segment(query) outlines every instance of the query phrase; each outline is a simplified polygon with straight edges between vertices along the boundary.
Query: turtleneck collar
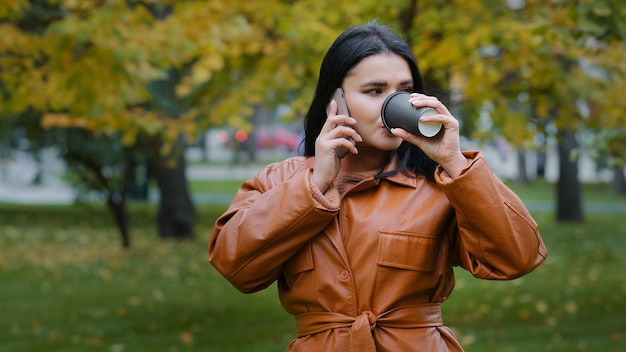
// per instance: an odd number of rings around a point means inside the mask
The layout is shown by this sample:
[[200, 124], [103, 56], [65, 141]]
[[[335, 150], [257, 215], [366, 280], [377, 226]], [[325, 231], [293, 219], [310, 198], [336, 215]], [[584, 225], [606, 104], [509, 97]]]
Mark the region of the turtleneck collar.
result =
[[388, 161], [388, 156], [390, 152], [371, 147], [358, 147], [359, 153], [357, 155], [349, 153], [342, 159], [339, 173], [340, 175], [345, 174], [348, 176], [354, 173], [368, 173], [372, 172], [375, 174], [383, 170]]
[[368, 178], [372, 177], [381, 172], [387, 163], [389, 152], [380, 150], [375, 148], [359, 147], [359, 154], [355, 155], [350, 153], [342, 159], [339, 173], [334, 182], [340, 194], [344, 194], [352, 186]]

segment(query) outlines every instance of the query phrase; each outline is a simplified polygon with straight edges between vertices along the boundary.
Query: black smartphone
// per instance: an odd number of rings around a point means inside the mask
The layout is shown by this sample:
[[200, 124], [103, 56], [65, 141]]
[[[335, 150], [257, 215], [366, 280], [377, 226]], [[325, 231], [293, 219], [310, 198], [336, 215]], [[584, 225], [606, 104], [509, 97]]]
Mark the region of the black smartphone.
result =
[[[349, 115], [349, 113], [346, 102], [344, 92], [342, 88], [337, 88], [333, 96], [331, 101], [335, 100], [338, 106], [338, 110], [337, 115]], [[346, 156], [348, 152], [348, 148], [343, 147], [338, 148], [336, 153], [338, 158], [342, 158]], [[327, 116], [330, 109], [330, 101], [327, 110]], [[354, 144], [353, 138], [345, 137], [347, 138]]]

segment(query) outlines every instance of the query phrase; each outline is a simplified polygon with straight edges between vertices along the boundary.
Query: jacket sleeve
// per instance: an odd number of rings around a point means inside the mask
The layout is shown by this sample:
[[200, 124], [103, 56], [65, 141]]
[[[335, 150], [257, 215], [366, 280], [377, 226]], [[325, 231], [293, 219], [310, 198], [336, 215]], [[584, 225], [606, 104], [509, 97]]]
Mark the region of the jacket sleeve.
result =
[[339, 197], [332, 194], [323, 196], [311, 180], [311, 169], [306, 169], [286, 175], [282, 168], [274, 168], [270, 166], [244, 183], [240, 188], [228, 209], [216, 222], [212, 231], [208, 249], [208, 258], [212, 265], [220, 272], [237, 288], [245, 294], [261, 290], [272, 284], [278, 277], [282, 269], [282, 265], [313, 237], [322, 231], [333, 218], [338, 210]]
[[456, 256], [459, 265], [472, 273], [475, 277], [496, 280], [514, 279], [532, 271], [547, 257], [547, 250], [539, 233], [537, 224], [519, 198], [493, 174], [480, 152], [463, 152], [470, 162], [470, 166], [457, 178], [451, 179], [443, 169], [439, 168], [435, 176], [437, 182], [442, 188], [455, 210], [458, 234], [456, 241]]

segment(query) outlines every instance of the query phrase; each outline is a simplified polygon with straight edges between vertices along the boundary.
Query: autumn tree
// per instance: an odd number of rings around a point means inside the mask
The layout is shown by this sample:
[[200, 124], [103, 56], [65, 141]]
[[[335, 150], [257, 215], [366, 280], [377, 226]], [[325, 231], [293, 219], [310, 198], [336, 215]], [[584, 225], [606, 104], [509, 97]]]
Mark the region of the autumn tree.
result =
[[[624, 65], [619, 62], [617, 53], [623, 52], [623, 30], [619, 24], [623, 14], [622, 7], [610, 0], [589, 2], [569, 1], [552, 2], [538, 1], [470, 1], [439, 1], [421, 2], [412, 38], [423, 69], [436, 79], [448, 83], [457, 107], [462, 107], [460, 117], [464, 123], [473, 125], [480, 113], [489, 115], [491, 123], [489, 130], [473, 130], [474, 137], [490, 137], [493, 132], [503, 135], [517, 148], [522, 150], [534, 147], [533, 138], [539, 133], [551, 133], [558, 140], [560, 161], [557, 200], [557, 218], [562, 221], [582, 221], [582, 212], [577, 164], [572, 155], [580, 146], [579, 140], [582, 131], [589, 130], [601, 120], [605, 127], [624, 131], [624, 106], [616, 94], [623, 85]], [[602, 106], [603, 114], [597, 114], [590, 118], [580, 106], [591, 102]], [[613, 155], [625, 159], [623, 149], [613, 148]], [[594, 71], [611, 72], [609, 76], [594, 74]], [[610, 137], [601, 140], [611, 144]]]
[[[151, 98], [148, 87], [151, 82], [167, 79], [169, 68], [190, 58], [185, 56], [189, 51], [179, 46], [168, 28], [156, 28], [158, 23], [150, 8], [157, 3], [115, 1], [91, 2], [56, 1], [7, 1], [0, 4], [0, 62], [2, 118], [19, 117], [18, 124], [27, 115], [40, 116], [38, 125], [50, 130], [63, 129], [70, 133], [86, 133], [90, 142], [100, 141], [99, 148], [89, 148], [85, 145], [64, 144], [62, 150], [70, 165], [82, 163], [89, 167], [75, 168], [92, 174], [84, 179], [101, 180], [98, 190], [110, 189], [119, 173], [110, 171], [125, 167], [124, 158], [108, 158], [121, 150], [131, 150], [145, 136], [159, 140], [157, 153], [164, 159], [172, 155], [176, 142], [184, 135], [194, 135], [194, 125], [183, 117], [174, 119], [157, 109], [149, 110], [145, 107]], [[126, 240], [124, 191], [107, 192], [107, 202], [120, 228], [124, 244]], [[178, 196], [187, 197], [186, 188]], [[98, 151], [91, 155], [84, 155], [90, 150]]]
[[[595, 146], [605, 146], [614, 160], [625, 160], [620, 135], [603, 135], [599, 127], [623, 132], [623, 103], [616, 92], [624, 86], [624, 64], [618, 59], [623, 50], [623, 26], [614, 0], [575, 2], [447, 0], [419, 1], [301, 1], [228, 2], [201, 0], [177, 1], [172, 0], [46, 1], [11, 0], [0, 3], [0, 68], [2, 119], [7, 122], [30, 111], [41, 117], [40, 125], [50, 129], [81, 129], [93, 136], [121, 144], [123, 151], [150, 145], [152, 162], [161, 191], [162, 236], [190, 230], [193, 211], [184, 180], [184, 142], [211, 126], [227, 124], [252, 131], [251, 117], [258, 105], [269, 109], [285, 102], [291, 109], [288, 118], [302, 116], [311, 99], [321, 59], [334, 38], [348, 26], [376, 19], [395, 28], [412, 43], [431, 92], [450, 103], [472, 137], [489, 138], [488, 132], [475, 129], [478, 115], [490, 115], [492, 127], [489, 131], [503, 135], [519, 150], [532, 148], [535, 134], [556, 131], [575, 143], [580, 130], [597, 128]], [[559, 182], [573, 196], [579, 195], [575, 165], [564, 148], [561, 158], [564, 164]], [[584, 115], [579, 107], [593, 101], [595, 114]], [[559, 198], [559, 206], [571, 204], [580, 208], [579, 198], [571, 202]], [[589, 66], [603, 73], [599, 76], [590, 74]]]

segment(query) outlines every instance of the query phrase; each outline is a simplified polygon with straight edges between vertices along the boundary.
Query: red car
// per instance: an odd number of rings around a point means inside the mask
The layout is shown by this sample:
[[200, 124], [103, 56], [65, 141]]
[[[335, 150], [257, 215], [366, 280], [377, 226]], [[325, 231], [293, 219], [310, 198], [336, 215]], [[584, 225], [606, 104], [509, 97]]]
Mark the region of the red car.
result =
[[261, 127], [254, 132], [256, 136], [256, 146], [259, 148], [283, 148], [291, 152], [298, 150], [298, 147], [301, 141], [301, 137], [298, 133], [292, 132], [281, 126], [275, 126], [273, 127]]

